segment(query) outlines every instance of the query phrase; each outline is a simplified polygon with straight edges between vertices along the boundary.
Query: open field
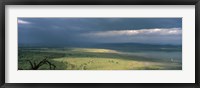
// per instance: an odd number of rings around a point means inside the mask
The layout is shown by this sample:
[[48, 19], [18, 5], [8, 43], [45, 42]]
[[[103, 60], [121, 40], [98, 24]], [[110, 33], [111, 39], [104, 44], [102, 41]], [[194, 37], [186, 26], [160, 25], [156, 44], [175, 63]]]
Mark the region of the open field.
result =
[[19, 52], [18, 67], [19, 70], [37, 70], [32, 67], [36, 66], [45, 59], [48, 63], [44, 62], [43, 64], [36, 69], [41, 70], [51, 70], [49, 69], [56, 70], [181, 70], [182, 68], [181, 63], [177, 61], [174, 61], [162, 59], [157, 59], [150, 57], [150, 58], [134, 55], [127, 54], [124, 52], [119, 51], [110, 49], [96, 48], [19, 48]]

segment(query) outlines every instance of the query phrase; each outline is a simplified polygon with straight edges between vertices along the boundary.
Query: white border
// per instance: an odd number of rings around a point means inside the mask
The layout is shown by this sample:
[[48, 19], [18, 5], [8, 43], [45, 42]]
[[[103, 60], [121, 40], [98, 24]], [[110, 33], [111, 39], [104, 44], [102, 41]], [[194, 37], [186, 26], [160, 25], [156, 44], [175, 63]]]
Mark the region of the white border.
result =
[[[6, 5], [6, 11], [5, 15], [6, 23], [5, 29], [6, 33], [6, 59], [5, 57], [6, 63], [6, 70], [5, 75], [6, 73], [6, 78], [5, 82], [8, 83], [100, 83], [159, 83], [195, 83], [195, 5], [165, 5], [160, 6], [146, 5], [145, 6], [139, 5], [116, 5], [108, 6], [110, 5], [105, 6], [101, 5], [97, 6], [84, 6], [70, 5], [60, 6], [62, 5], [56, 6], [46, 6], [38, 5], [40, 6], [33, 5], [35, 6], [19, 5]], [[17, 71], [17, 17], [183, 17], [183, 57], [183, 70], [160, 70], [155, 71], [151, 70], [145, 71], [146, 70], [141, 70], [109, 71], [67, 71], [63, 70], [57, 71], [59, 70], [53, 71]]]

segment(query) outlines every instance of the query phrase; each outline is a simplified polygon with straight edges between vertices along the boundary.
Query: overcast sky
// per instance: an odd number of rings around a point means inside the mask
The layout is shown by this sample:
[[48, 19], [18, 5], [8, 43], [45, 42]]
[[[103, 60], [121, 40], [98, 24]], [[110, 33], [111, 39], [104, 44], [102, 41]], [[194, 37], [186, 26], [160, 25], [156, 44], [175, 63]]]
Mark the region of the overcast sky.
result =
[[19, 44], [46, 44], [51, 45], [58, 44], [56, 45], [62, 44], [60, 45], [74, 44], [81, 44], [98, 43], [137, 43], [160, 44], [176, 44], [180, 45], [182, 41], [182, 19], [180, 18], [18, 18], [18, 40]]

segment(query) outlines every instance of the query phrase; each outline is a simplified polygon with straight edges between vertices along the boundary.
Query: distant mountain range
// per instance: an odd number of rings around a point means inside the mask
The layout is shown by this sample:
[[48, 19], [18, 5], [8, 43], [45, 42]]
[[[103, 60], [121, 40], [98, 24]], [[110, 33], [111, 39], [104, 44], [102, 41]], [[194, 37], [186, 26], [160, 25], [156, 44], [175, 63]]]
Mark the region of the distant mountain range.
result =
[[28, 44], [30, 43], [22, 44], [24, 43], [19, 43], [18, 46], [21, 47], [83, 47], [98, 46], [167, 46], [174, 47], [172, 46], [177, 47], [182, 47], [182, 45], [178, 45], [166, 44], [153, 44], [139, 43], [74, 43], [60, 44], [55, 44], [57, 43], [53, 44], [44, 44], [36, 43], [32, 43]]
[[182, 45], [178, 45], [162, 44], [152, 44], [136, 43], [80, 43], [78, 44], [49, 44], [51, 45], [45, 44], [46, 45], [42, 44], [19, 44], [19, 47], [23, 47], [34, 48], [34, 47], [41, 48], [39, 47], [44, 48], [66, 48], [70, 47], [87, 48], [99, 48], [112, 49], [122, 51], [128, 52], [143, 51], [181, 51], [182, 49]]
[[139, 51], [181, 51], [182, 49], [182, 45], [176, 45], [164, 44], [166, 45], [162, 44], [163, 45], [159, 44], [151, 44], [135, 43], [104, 43], [106, 44], [102, 44], [95, 46], [99, 48], [104, 48], [113, 49], [117, 50], [130, 52]]

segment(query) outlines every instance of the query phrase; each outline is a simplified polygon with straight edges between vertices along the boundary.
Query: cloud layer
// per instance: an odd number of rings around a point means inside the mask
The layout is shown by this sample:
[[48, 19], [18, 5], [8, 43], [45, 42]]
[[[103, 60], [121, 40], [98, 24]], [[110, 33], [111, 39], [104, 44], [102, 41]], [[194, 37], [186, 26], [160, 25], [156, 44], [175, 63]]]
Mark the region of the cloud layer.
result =
[[30, 22], [19, 19], [18, 20], [18, 24], [30, 24]]
[[122, 30], [108, 31], [94, 32], [86, 33], [82, 34], [82, 36], [88, 38], [88, 40], [95, 41], [100, 41], [106, 43], [106, 42], [117, 43], [119, 40], [121, 43], [134, 42], [140, 43], [155, 44], [170, 44], [181, 45], [182, 43], [182, 32], [181, 28], [171, 28], [167, 29], [163, 28], [157, 28], [155, 29], [149, 29], [131, 30]]
[[120, 30], [110, 31], [94, 32], [88, 33], [83, 35], [90, 36], [97, 36], [102, 37], [117, 36], [139, 36], [137, 35], [142, 36], [148, 36], [146, 35], [151, 36], [159, 36], [166, 35], [164, 36], [169, 35], [169, 36], [172, 35], [180, 35], [182, 34], [182, 30], [179, 28], [175, 28], [165, 29], [158, 28], [154, 29], [148, 29], [132, 30]]
[[157, 44], [181, 44], [182, 40], [182, 19], [180, 18], [18, 18], [18, 40], [19, 44], [27, 44], [34, 45], [38, 44], [59, 45], [65, 45], [70, 43], [73, 44], [80, 44], [87, 43], [85, 44], [94, 43], [110, 43], [117, 42], [115, 43], [131, 42]]

